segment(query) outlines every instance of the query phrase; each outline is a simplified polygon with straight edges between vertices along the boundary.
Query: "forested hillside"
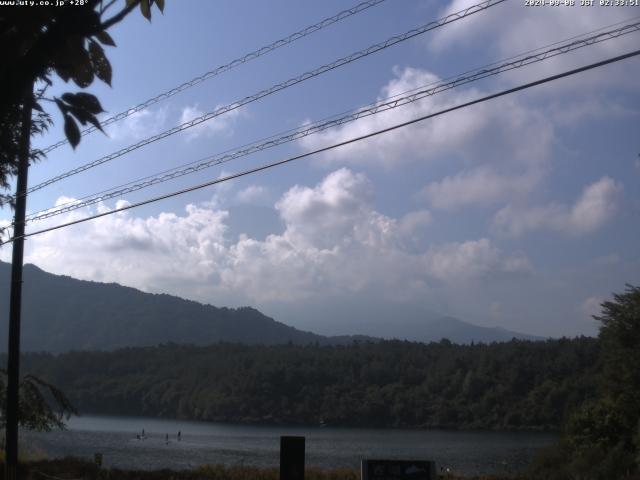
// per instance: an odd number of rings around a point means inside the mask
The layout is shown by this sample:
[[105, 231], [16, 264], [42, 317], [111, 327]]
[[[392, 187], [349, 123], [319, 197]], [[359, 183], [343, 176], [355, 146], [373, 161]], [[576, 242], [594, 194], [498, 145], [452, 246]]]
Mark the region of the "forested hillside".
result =
[[516, 341], [490, 344], [456, 345], [446, 341], [428, 344], [393, 341], [355, 344], [350, 346], [250, 346], [234, 344], [220, 344], [206, 347], [168, 346], [123, 349], [115, 352], [81, 352], [62, 354], [29, 354], [24, 357], [23, 371], [39, 374], [65, 391], [80, 412], [91, 413], [144, 415], [229, 422], [347, 425], [508, 429], [557, 429], [569, 411], [594, 394], [598, 361], [599, 343], [591, 337], [540, 342]]
[[[369, 335], [351, 335], [325, 336], [298, 329], [280, 322], [251, 307], [234, 308], [218, 307], [164, 294], [152, 294], [117, 284], [78, 280], [70, 277], [48, 273], [32, 265], [26, 264], [24, 270], [21, 346], [23, 351], [63, 352], [73, 350], [113, 350], [126, 347], [151, 346], [169, 342], [182, 344], [207, 345], [219, 342], [234, 342], [269, 345], [293, 343], [303, 345], [316, 342], [327, 345], [349, 344], [354, 340], [377, 340]], [[417, 325], [411, 325], [406, 336], [398, 329], [398, 338], [426, 341], [438, 341], [442, 338], [448, 338], [457, 343], [503, 341], [513, 338], [537, 339], [530, 336], [498, 328], [490, 328], [473, 325], [451, 317], [436, 316], [415, 318]], [[0, 261], [0, 299], [9, 297], [10, 265]], [[7, 318], [0, 317], [0, 351], [6, 351]], [[390, 307], [388, 314], [391, 319], [399, 312]]]
[[[328, 340], [324, 337], [290, 327], [267, 316], [252, 308], [220, 308], [164, 294], [151, 294], [117, 284], [85, 281], [48, 273], [32, 265], [26, 265], [24, 271], [24, 291], [22, 333], [22, 351], [41, 351], [60, 352], [72, 350], [109, 350], [131, 346], [147, 346], [170, 342], [205, 345], [221, 341], [266, 344], [324, 342]], [[8, 299], [10, 275], [10, 265], [0, 262], [0, 293]], [[6, 325], [0, 328], [0, 349], [6, 349]]]

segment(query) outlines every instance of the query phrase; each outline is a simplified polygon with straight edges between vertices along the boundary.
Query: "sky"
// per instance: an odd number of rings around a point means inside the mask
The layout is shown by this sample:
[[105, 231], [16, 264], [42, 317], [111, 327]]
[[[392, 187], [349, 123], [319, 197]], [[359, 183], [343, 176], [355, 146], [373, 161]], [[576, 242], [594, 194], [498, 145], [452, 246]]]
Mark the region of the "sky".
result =
[[[629, 284], [640, 285], [640, 260], [637, 247], [640, 236], [640, 61], [637, 57], [464, 109], [286, 165], [156, 203], [28, 238], [24, 260], [52, 273], [101, 282], [115, 282], [153, 293], [168, 293], [218, 306], [252, 306], [284, 323], [323, 334], [368, 334], [368, 325], [382, 325], [387, 336], [436, 316], [452, 316], [475, 324], [552, 337], [596, 334], [599, 304]], [[306, 81], [33, 193], [28, 200], [28, 212], [35, 212], [218, 153], [532, 50], [640, 16], [640, 7], [527, 7], [524, 1], [510, 0]], [[108, 117], [357, 3], [345, 1], [202, 1], [168, 2], [163, 16], [156, 9], [150, 24], [137, 11], [110, 31], [118, 47], [106, 49], [114, 71], [112, 88], [97, 81], [87, 90], [98, 95]], [[202, 83], [96, 133], [86, 136], [75, 151], [66, 144], [29, 169], [30, 186], [288, 79], [476, 3], [472, 1], [387, 0], [378, 5]], [[27, 225], [27, 232], [42, 229], [326, 146], [553, 74], [634, 50], [640, 37], [637, 32], [431, 96], [426, 99], [111, 200]], [[60, 115], [53, 110], [54, 128], [33, 144], [44, 147], [63, 137]], [[56, 82], [49, 95], [79, 90], [75, 85]], [[0, 247], [0, 260], [10, 261], [11, 247]], [[0, 212], [0, 222], [9, 223], [11, 211]]]

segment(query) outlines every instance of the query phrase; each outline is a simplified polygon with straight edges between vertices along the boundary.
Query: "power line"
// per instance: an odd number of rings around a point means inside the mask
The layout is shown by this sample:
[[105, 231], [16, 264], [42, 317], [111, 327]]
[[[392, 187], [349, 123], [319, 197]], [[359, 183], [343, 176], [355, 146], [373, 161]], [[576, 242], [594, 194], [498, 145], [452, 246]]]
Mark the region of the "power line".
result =
[[390, 38], [385, 41], [361, 50], [288, 80], [270, 87], [257, 93], [203, 115], [158, 134], [93, 161], [49, 179], [28, 189], [27, 194], [34, 192], [59, 181], [120, 157], [137, 149], [182, 131], [253, 102], [272, 94], [330, 71], [417, 36], [484, 10], [503, 2], [507, 0], [484, 0], [484, 1], [462, 10]]
[[612, 39], [631, 33], [640, 31], [640, 21], [565, 44], [555, 43], [556, 47], [542, 51], [542, 47], [535, 50], [539, 53], [522, 57], [512, 61], [500, 64], [495, 62], [486, 67], [467, 72], [456, 77], [451, 81], [433, 82], [429, 84], [385, 99], [345, 114], [340, 114], [248, 144], [236, 150], [231, 150], [217, 154], [121, 185], [31, 214], [27, 218], [28, 222], [45, 219], [139, 190], [177, 178], [254, 153], [297, 140], [307, 136], [369, 116], [410, 104], [425, 98], [477, 80], [529, 65], [588, 46]]
[[80, 219], [35, 231], [19, 236], [13, 237], [2, 243], [0, 245], [10, 243], [20, 238], [25, 238], [67, 227], [160, 201], [231, 180], [269, 169], [311, 156], [399, 129], [448, 113], [543, 84], [629, 58], [640, 55], [640, 49], [631, 52], [554, 75], [508, 89], [448, 108], [366, 134], [308, 152], [246, 170], [230, 175], [166, 194]]
[[[358, 4], [351, 8], [347, 9], [296, 32], [233, 60], [226, 64], [219, 66], [172, 89], [157, 95], [137, 105], [101, 121], [101, 126], [106, 126], [123, 119], [152, 105], [169, 98], [185, 90], [241, 65], [258, 58], [279, 48], [285, 46], [356, 14], [381, 3], [386, 0], [369, 0]], [[43, 149], [44, 154], [48, 153], [61, 146], [69, 143], [65, 138]], [[89, 126], [81, 131], [82, 137], [97, 130], [94, 126]]]

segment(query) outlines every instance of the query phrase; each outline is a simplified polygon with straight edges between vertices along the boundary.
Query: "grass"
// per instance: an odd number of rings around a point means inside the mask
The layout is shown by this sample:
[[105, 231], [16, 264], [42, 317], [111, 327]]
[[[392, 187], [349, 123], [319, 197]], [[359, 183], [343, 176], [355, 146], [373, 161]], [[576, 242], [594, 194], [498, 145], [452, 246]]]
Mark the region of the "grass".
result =
[[[45, 460], [37, 460], [20, 463], [19, 478], [26, 480], [76, 480], [80, 479], [93, 480], [229, 480], [279, 480], [279, 472], [277, 468], [263, 468], [247, 466], [235, 466], [227, 467], [220, 465], [206, 465], [195, 469], [179, 471], [169, 470], [130, 470], [99, 468], [92, 463], [85, 460], [70, 457], [61, 459]], [[360, 470], [348, 469], [339, 469], [327, 470], [316, 468], [306, 468], [305, 473], [305, 480], [360, 480]], [[525, 480], [524, 477], [477, 476], [465, 477], [446, 475], [439, 478], [443, 480], [511, 480]], [[0, 464], [0, 480], [4, 480], [4, 464]]]

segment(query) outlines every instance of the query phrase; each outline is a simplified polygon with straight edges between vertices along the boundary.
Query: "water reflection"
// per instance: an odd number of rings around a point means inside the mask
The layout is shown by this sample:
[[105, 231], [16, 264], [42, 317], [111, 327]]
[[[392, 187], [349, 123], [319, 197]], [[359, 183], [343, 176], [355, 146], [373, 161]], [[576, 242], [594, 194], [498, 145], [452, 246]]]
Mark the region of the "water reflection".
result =
[[[170, 468], [175, 469], [188, 469], [204, 464], [245, 464], [276, 467], [279, 460], [279, 436], [284, 435], [304, 435], [306, 439], [306, 465], [327, 468], [347, 467], [359, 468], [361, 458], [402, 458], [435, 460], [438, 466], [447, 466], [462, 474], [517, 473], [529, 463], [538, 448], [551, 444], [556, 438], [553, 434], [531, 433], [432, 431], [389, 429], [370, 429], [303, 427], [279, 427], [228, 425], [188, 421], [167, 420], [133, 417], [85, 416], [72, 418], [67, 431], [43, 433], [22, 432], [24, 442], [51, 456], [65, 456], [70, 455], [91, 458], [96, 451], [104, 454], [103, 464], [107, 467], [146, 469]], [[181, 442], [176, 438], [181, 431]]]

